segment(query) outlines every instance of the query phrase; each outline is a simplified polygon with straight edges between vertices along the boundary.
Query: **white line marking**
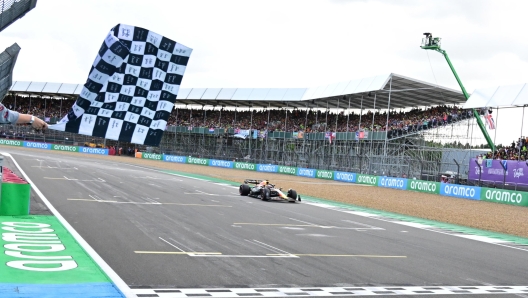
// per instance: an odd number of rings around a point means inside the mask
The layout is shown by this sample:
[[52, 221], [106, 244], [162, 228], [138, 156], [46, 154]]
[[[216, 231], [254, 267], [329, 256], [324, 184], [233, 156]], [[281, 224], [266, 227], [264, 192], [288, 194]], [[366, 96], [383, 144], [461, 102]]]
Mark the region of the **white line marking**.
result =
[[380, 227], [377, 227], [370, 225], [350, 220], [344, 220], [342, 221], [348, 222], [353, 224], [363, 226], [367, 228], [365, 229], [386, 230]]
[[8, 153], [1, 153], [1, 154], [10, 158], [28, 183], [30, 184], [32, 189], [36, 192], [43, 202], [59, 221], [68, 231], [90, 256], [100, 267], [107, 275], [122, 293], [127, 297], [138, 297], [121, 278], [117, 274], [97, 253], [82, 237], [62, 216], [52, 205], [38, 188], [27, 175], [13, 157]]
[[94, 195], [89, 195], [89, 197], [90, 197], [95, 201], [99, 202], [102, 201], [98, 196]]
[[477, 237], [464, 237], [469, 235], [452, 234], [448, 232], [444, 232], [433, 227], [428, 225], [417, 223], [403, 221], [393, 220], [389, 218], [382, 218], [378, 215], [372, 214], [362, 211], [354, 211], [349, 209], [343, 210], [338, 207], [333, 206], [323, 203], [317, 203], [309, 202], [305, 201], [305, 204], [336, 211], [370, 218], [390, 223], [398, 224], [438, 233], [450, 236], [458, 237], [482, 242], [500, 246], [523, 251], [528, 251], [528, 248], [524, 248], [511, 246], [502, 243], [510, 243], [507, 241], [501, 240], [488, 237], [481, 236]]
[[253, 255], [222, 255], [202, 254], [197, 253], [195, 254], [191, 253], [187, 254], [192, 257], [208, 257], [229, 258], [299, 258], [298, 256], [292, 255], [281, 255], [273, 256]]
[[[258, 245], [274, 252], [279, 252], [289, 256], [291, 256], [298, 257], [288, 252], [275, 247], [259, 241], [254, 239], [253, 241], [261, 245]], [[245, 240], [249, 242], [251, 241]]]
[[171, 243], [164, 239], [160, 237], [158, 237], [158, 238], [171, 246], [182, 252], [183, 252], [185, 251], [180, 248]]

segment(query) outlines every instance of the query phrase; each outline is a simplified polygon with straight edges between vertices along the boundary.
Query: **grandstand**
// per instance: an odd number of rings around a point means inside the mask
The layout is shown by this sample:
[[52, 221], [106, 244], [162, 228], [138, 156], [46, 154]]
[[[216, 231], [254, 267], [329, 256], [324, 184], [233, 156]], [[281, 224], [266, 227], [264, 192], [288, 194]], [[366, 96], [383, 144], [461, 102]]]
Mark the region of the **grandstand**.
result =
[[29, 11], [36, 7], [37, 0], [2, 0], [0, 3], [0, 31], [2, 31], [13, 23], [17, 20], [23, 17]]
[[[471, 113], [458, 107], [466, 101], [462, 92], [395, 74], [388, 74], [311, 88], [181, 88], [175, 108], [169, 119], [168, 126], [159, 148], [150, 148], [80, 135], [51, 131], [44, 134], [34, 132], [24, 127], [13, 126], [7, 127], [0, 133], [5, 137], [23, 138], [54, 143], [81, 145], [88, 143], [101, 146], [114, 146], [177, 155], [186, 155], [261, 163], [270, 163], [322, 169], [338, 170], [372, 174], [437, 180], [442, 173], [449, 171], [466, 176], [468, 160], [453, 161], [452, 156], [460, 157], [453, 148], [447, 148], [443, 143], [459, 148], [466, 144], [473, 125]], [[2, 102], [7, 106], [23, 112], [33, 113], [53, 124], [67, 113], [82, 88], [81, 84], [70, 84], [16, 81], [12, 86], [9, 94]]]

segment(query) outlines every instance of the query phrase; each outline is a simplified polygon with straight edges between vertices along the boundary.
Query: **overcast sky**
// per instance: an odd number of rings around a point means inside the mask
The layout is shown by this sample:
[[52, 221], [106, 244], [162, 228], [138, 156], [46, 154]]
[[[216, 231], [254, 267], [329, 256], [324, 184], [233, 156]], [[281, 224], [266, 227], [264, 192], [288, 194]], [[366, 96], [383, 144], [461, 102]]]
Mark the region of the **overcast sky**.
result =
[[[396, 1], [340, 0], [220, 1], [92, 0], [88, 1], [66, 0], [39, 0], [35, 9], [0, 33], [0, 48], [5, 48], [16, 42], [22, 48], [15, 67], [14, 80], [71, 83], [84, 83], [91, 65], [101, 44], [109, 30], [118, 23], [140, 26], [156, 32], [192, 48], [194, 48], [181, 87], [309, 87], [388, 73], [394, 73], [456, 89], [458, 85], [441, 54], [420, 49], [422, 32], [431, 32], [442, 39], [442, 48], [447, 51], [468, 92], [484, 87], [528, 83], [528, 40], [526, 36], [528, 1], [444, 0], [400, 0]], [[501, 110], [498, 121], [500, 141], [505, 142], [520, 135], [521, 110], [516, 112]]]

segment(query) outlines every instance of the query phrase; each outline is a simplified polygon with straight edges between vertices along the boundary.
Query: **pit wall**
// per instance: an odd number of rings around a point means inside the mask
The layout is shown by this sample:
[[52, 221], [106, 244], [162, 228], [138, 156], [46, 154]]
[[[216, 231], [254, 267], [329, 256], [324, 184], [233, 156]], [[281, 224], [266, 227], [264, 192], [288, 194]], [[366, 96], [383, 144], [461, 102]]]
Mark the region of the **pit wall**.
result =
[[[135, 158], [157, 160], [167, 162], [182, 163], [252, 171], [268, 173], [275, 173], [353, 183], [404, 190], [408, 190], [459, 198], [492, 202], [528, 207], [528, 192], [514, 191], [500, 189], [442, 183], [403, 178], [367, 175], [348, 172], [324, 170], [268, 164], [259, 164], [212, 159], [200, 158], [189, 156], [179, 156], [142, 152], [136, 152]], [[4, 139], [0, 139], [0, 145], [6, 145], [49, 150], [73, 152], [88, 154], [110, 155], [108, 149], [77, 146], [72, 146]]]

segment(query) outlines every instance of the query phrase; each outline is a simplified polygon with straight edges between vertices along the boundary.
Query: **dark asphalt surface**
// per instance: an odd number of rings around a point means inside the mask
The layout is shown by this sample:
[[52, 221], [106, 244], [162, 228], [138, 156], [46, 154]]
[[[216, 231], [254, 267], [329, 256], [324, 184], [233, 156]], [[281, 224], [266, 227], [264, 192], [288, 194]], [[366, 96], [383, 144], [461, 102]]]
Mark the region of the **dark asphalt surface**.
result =
[[[129, 286], [196, 288], [211, 287], [236, 287], [431, 286], [526, 285], [528, 281], [528, 252], [395, 224], [304, 204], [264, 202], [253, 198], [239, 196], [236, 188], [204, 181], [171, 175], [159, 171], [126, 164], [127, 158], [123, 157], [123, 163], [113, 163], [87, 158], [80, 154], [76, 156], [64, 156], [44, 151], [23, 151], [2, 147], [1, 152], [10, 152], [32, 181], [59, 212]], [[248, 172], [248, 178], [259, 178], [257, 173]]]

